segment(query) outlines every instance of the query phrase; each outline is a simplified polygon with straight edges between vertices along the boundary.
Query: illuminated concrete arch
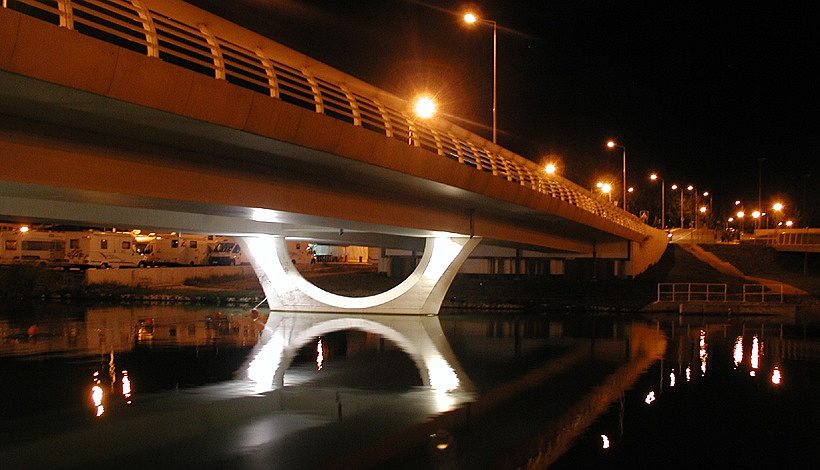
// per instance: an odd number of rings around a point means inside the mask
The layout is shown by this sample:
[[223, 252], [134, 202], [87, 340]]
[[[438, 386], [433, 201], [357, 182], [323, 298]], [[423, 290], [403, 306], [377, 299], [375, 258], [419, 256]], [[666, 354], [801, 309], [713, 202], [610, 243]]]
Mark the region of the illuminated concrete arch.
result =
[[283, 236], [262, 235], [255, 237], [243, 237], [242, 242], [250, 256], [252, 263], [272, 310], [283, 311], [389, 314], [438, 314], [442, 301], [457, 271], [480, 241], [480, 237], [432, 237], [427, 239], [424, 252], [416, 269], [399, 285], [383, 293], [365, 297], [344, 297], [323, 290], [303, 278], [291, 261]]
[[472, 392], [474, 387], [460, 366], [445, 337], [438, 318], [430, 316], [384, 315], [350, 315], [271, 312], [264, 330], [245, 368], [245, 378], [253, 383], [255, 391], [260, 393], [284, 386], [285, 373], [299, 350], [315, 338], [333, 332], [353, 329], [375, 334], [386, 338], [395, 344], [412, 359], [418, 369], [423, 385], [432, 389], [441, 399], [442, 409], [451, 403], [455, 392]]

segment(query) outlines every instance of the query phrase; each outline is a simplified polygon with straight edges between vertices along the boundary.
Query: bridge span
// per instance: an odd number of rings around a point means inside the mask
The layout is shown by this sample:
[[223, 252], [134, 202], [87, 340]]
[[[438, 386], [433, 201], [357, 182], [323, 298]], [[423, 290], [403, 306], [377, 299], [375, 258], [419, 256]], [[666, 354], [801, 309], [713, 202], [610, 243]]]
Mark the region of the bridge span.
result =
[[[279, 238], [290, 237], [424, 249], [429, 262], [412, 277], [426, 286], [402, 287], [398, 295], [408, 301], [394, 313], [436, 313], [434, 292], [442, 289], [477, 244], [530, 250], [556, 257], [616, 258], [619, 274], [633, 277], [658, 259], [666, 246], [665, 234], [560, 176], [546, 174], [536, 164], [440, 118], [421, 120], [412, 117], [407, 101], [183, 2], [174, 0], [3, 0], [0, 17], [0, 216], [15, 219], [34, 219], [244, 235], [267, 234], [275, 237], [249, 238], [248, 248], [269, 257], [256, 257], [256, 269], [270, 298], [280, 298], [278, 306], [294, 305], [294, 295], [322, 311], [352, 308], [349, 301], [325, 298], [317, 304], [286, 265], [274, 269]], [[461, 246], [441, 259], [442, 246]], [[355, 311], [370, 311], [382, 304], [367, 305]]]

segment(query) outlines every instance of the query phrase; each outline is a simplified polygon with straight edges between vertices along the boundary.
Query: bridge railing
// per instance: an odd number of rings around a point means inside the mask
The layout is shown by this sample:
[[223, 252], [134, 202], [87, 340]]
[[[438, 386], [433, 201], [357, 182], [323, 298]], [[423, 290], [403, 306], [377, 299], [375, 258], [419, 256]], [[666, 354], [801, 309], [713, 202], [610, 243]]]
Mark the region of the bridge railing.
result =
[[[256, 44], [273, 43], [264, 37], [254, 35], [255, 44], [237, 44], [214, 34], [206, 24], [187, 24], [150, 8], [158, 2], [151, 0], [3, 0], [3, 6], [124, 48], [169, 62], [195, 72], [210, 76], [383, 135], [453, 160], [480, 171], [484, 171], [557, 199], [637, 232], [648, 234], [650, 229], [640, 219], [558, 175], [547, 175], [537, 164], [485, 140], [442, 119], [420, 120], [411, 118], [408, 103], [376, 88], [354, 87], [341, 81], [314, 73], [311, 67], [283, 57], [272, 57]], [[349, 83], [362, 83], [350, 77]]]

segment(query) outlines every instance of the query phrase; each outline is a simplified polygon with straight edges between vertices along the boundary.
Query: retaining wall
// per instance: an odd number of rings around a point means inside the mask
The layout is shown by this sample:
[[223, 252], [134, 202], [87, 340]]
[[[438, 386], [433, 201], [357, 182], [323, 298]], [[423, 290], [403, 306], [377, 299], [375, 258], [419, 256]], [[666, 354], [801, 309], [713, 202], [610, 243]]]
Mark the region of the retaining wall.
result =
[[85, 279], [88, 284], [110, 283], [134, 287], [162, 287], [182, 285], [186, 280], [194, 278], [204, 278], [220, 276], [245, 275], [254, 275], [253, 268], [249, 266], [198, 266], [196, 267], [169, 267], [122, 269], [90, 269], [85, 272]]

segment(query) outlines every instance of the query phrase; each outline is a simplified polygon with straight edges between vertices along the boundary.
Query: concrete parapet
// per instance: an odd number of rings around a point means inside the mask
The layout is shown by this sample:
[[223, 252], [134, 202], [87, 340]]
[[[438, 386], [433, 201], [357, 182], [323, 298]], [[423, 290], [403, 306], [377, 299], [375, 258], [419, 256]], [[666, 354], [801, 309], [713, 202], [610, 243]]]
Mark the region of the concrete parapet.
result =
[[251, 275], [254, 269], [250, 266], [199, 266], [193, 267], [138, 268], [130, 269], [90, 269], [85, 272], [86, 283], [93, 284], [111, 283], [133, 287], [164, 287], [181, 285], [187, 280], [195, 278], [206, 278], [220, 276]]
[[687, 302], [663, 301], [661, 302], [654, 302], [644, 307], [643, 311], [655, 313], [666, 312], [675, 312], [685, 315], [703, 314], [712, 315], [726, 315], [730, 314], [735, 315], [782, 315], [792, 317], [796, 316], [797, 304], [775, 303], [743, 302], [738, 301], [712, 302], [691, 301]]

